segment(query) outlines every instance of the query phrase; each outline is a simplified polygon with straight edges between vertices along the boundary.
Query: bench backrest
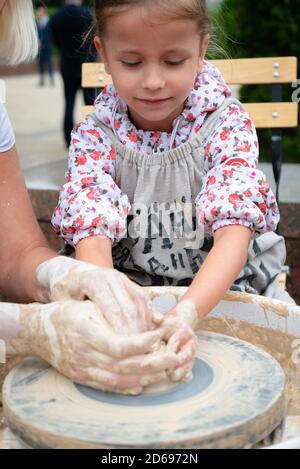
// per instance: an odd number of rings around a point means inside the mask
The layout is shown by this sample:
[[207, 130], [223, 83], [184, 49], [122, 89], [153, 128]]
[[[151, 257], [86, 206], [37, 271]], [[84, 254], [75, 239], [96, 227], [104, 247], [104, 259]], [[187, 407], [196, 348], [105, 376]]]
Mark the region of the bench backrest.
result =
[[[227, 84], [232, 85], [255, 84], [270, 84], [275, 85], [295, 82], [297, 78], [297, 57], [283, 57], [281, 58], [245, 59], [225, 60], [218, 60], [212, 61], [221, 72]], [[282, 128], [297, 127], [298, 123], [298, 108], [297, 103], [269, 102], [271, 103], [243, 103], [245, 107], [254, 121], [257, 128]], [[110, 75], [106, 74], [103, 64], [97, 63], [83, 63], [82, 88], [103, 88], [112, 81]], [[89, 113], [92, 108], [88, 106], [84, 108], [84, 114]]]

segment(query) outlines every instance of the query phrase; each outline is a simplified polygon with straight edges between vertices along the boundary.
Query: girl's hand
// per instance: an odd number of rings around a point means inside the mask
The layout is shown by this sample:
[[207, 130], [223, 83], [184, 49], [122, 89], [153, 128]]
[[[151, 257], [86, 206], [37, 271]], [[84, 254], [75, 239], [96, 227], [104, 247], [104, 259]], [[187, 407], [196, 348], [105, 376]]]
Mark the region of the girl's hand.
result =
[[200, 322], [200, 316], [195, 302], [189, 299], [182, 298], [178, 303], [175, 308], [174, 308], [165, 314], [165, 318], [177, 318], [180, 322], [184, 322], [188, 324], [193, 330], [197, 330], [199, 326]]
[[169, 311], [164, 315], [155, 314], [155, 319], [156, 323], [166, 327], [168, 332], [165, 336], [165, 340], [167, 340], [167, 351], [171, 353], [185, 352], [189, 357], [189, 359], [184, 366], [177, 369], [170, 373], [171, 380], [176, 381], [189, 381], [192, 377], [192, 372], [196, 355], [198, 340], [194, 330], [199, 326], [199, 317], [197, 309], [194, 303], [191, 301], [186, 300], [178, 303], [176, 307]]
[[123, 274], [113, 269], [94, 266], [87, 263], [64, 257], [56, 257], [40, 265], [37, 270], [37, 280], [42, 289], [39, 300], [45, 302], [66, 300], [70, 299], [81, 300], [89, 299], [96, 304], [107, 321], [116, 333], [124, 335], [129, 335], [141, 333], [151, 329], [153, 313], [149, 296], [143, 289], [131, 281]]
[[144, 387], [162, 380], [176, 369], [186, 366], [190, 359], [189, 352], [183, 348], [178, 353], [160, 345], [167, 332], [166, 327], [162, 326], [155, 330], [131, 337], [119, 336], [112, 330], [94, 304], [88, 301], [84, 302], [67, 301], [60, 303], [54, 303], [47, 305], [35, 305], [17, 306], [20, 310], [20, 329], [18, 334], [13, 340], [11, 344], [18, 354], [41, 357], [74, 382], [98, 389], [117, 393], [136, 394], [141, 393]]

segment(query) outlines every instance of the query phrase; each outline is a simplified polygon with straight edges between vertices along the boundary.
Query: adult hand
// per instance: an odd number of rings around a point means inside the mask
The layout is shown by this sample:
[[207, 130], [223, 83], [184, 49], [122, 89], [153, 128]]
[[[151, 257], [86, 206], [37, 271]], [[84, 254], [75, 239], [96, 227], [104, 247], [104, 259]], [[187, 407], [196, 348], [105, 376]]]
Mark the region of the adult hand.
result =
[[36, 356], [41, 357], [63, 374], [75, 382], [81, 384], [106, 391], [130, 394], [140, 394], [144, 387], [161, 381], [178, 368], [185, 367], [190, 361], [190, 351], [184, 347], [180, 350], [175, 352], [169, 347], [160, 346], [164, 337], [168, 332], [166, 326], [160, 326], [154, 330], [130, 337], [120, 336], [113, 331], [99, 311], [95, 304], [91, 302], [64, 301], [45, 305], [28, 305], [17, 306], [20, 310], [20, 323], [19, 332], [11, 344], [18, 354]]
[[99, 267], [83, 262], [60, 256], [45, 262], [37, 268], [37, 281], [41, 288], [40, 301], [44, 302], [65, 300], [69, 299], [82, 300], [89, 299], [96, 304], [107, 321], [117, 334], [131, 335], [141, 333], [150, 329], [152, 324], [152, 309], [149, 296], [143, 289], [131, 281], [123, 274], [113, 269]]

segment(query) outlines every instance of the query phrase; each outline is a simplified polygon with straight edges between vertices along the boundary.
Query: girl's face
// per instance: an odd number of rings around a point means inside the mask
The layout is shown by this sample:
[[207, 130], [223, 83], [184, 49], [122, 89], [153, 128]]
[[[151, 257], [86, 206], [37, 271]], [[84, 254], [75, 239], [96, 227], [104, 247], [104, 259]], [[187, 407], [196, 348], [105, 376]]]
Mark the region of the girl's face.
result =
[[6, 2], [6, 0], [0, 0], [0, 14]]
[[142, 17], [139, 10], [131, 9], [111, 17], [107, 21], [105, 38], [101, 43], [99, 37], [95, 37], [95, 44], [105, 64], [107, 73], [111, 75], [118, 94], [128, 106], [130, 113], [131, 119], [137, 127], [146, 130], [158, 130], [171, 133], [173, 120], [179, 116], [184, 107], [184, 103], [193, 88], [197, 74], [201, 71], [203, 61], [209, 42], [209, 35], [205, 38], [202, 44], [196, 24], [194, 20], [180, 19], [166, 22], [166, 18], [150, 15], [151, 24], [145, 20], [146, 15]]

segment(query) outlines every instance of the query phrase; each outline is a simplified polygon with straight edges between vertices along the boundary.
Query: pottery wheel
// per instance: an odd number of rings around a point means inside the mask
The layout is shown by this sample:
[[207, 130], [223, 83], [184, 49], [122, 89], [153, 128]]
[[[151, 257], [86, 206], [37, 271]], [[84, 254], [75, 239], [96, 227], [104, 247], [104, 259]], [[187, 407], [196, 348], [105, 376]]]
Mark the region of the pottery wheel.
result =
[[281, 423], [285, 416], [285, 379], [283, 370], [271, 356], [248, 343], [218, 333], [198, 333], [199, 343], [193, 378], [190, 382], [151, 387], [141, 396], [125, 396], [106, 393], [74, 384], [39, 359], [29, 358], [17, 365], [6, 378], [3, 391], [5, 417], [12, 431], [32, 448], [206, 448], [240, 448], [257, 443], [267, 436]]

